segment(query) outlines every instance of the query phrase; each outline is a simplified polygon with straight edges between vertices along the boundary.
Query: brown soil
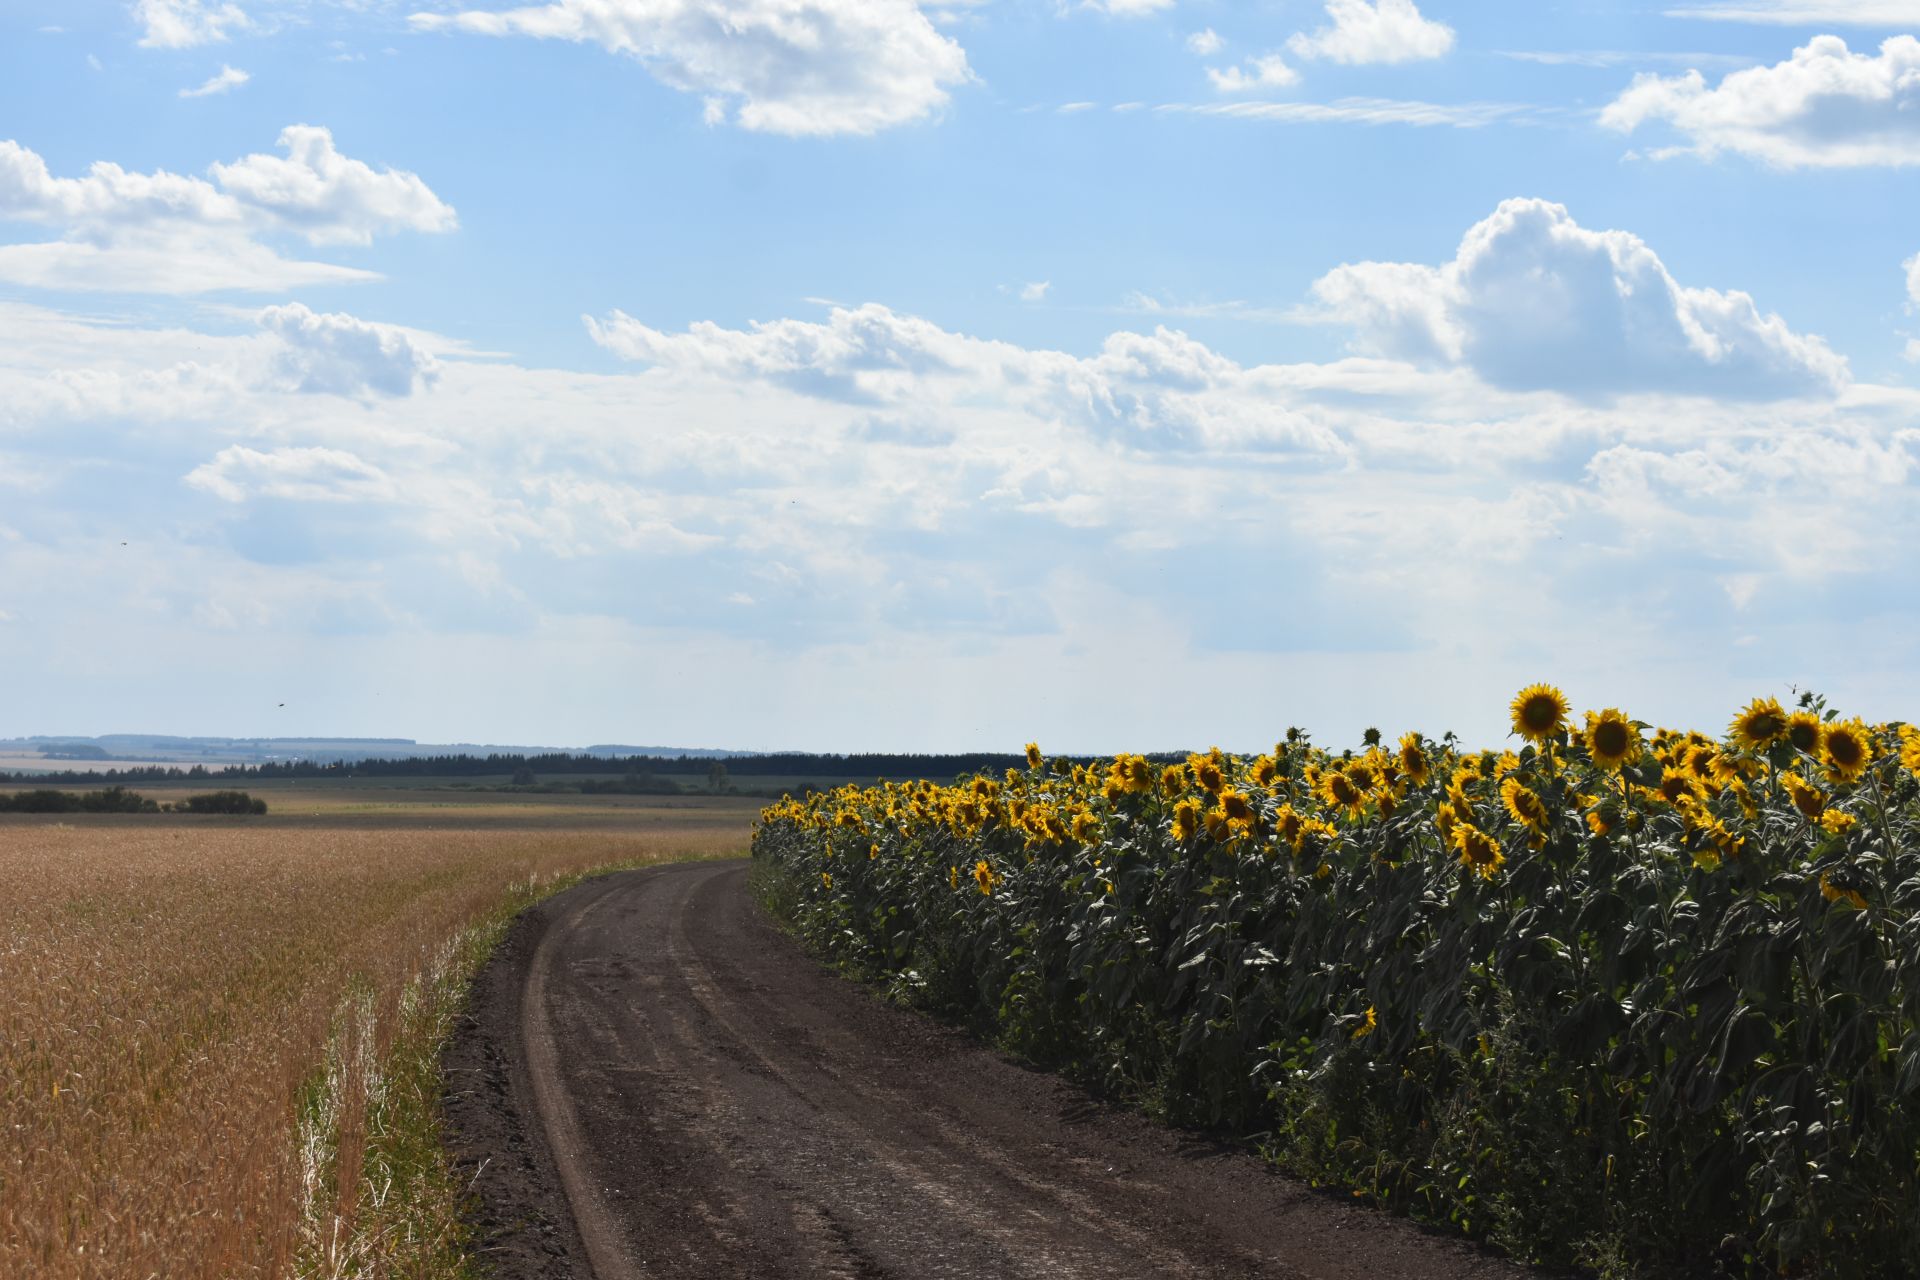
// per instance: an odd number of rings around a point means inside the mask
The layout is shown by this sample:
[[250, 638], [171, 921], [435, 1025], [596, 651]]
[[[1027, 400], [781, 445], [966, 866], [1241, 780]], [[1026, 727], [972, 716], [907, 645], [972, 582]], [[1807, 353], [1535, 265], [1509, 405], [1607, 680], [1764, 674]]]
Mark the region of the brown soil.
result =
[[883, 1002], [818, 965], [766, 920], [745, 893], [746, 863], [733, 860], [656, 868], [591, 880], [523, 915], [477, 984], [472, 1012], [449, 1051], [449, 1131], [456, 1156], [474, 1175], [481, 1246], [502, 1277], [1044, 1277], [1517, 1277], [1533, 1274], [1485, 1251], [1276, 1176], [1254, 1156], [1106, 1107], [1059, 1078], [1005, 1061], [959, 1032]]

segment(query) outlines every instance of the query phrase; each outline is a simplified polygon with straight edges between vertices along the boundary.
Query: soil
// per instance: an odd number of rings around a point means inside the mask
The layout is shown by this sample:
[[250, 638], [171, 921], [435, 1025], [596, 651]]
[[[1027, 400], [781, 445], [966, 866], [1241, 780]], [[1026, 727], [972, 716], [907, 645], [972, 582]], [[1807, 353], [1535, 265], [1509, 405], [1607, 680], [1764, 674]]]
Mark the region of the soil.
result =
[[455, 1158], [473, 1178], [480, 1249], [505, 1280], [569, 1277], [1041, 1277], [1493, 1278], [1538, 1275], [1484, 1250], [1278, 1176], [1252, 1154], [1109, 1107], [1058, 1077], [1006, 1061], [959, 1031], [884, 1002], [814, 962], [749, 900], [744, 861], [665, 866], [590, 880], [527, 911], [479, 977], [470, 1011], [449, 1051], [448, 1135]]

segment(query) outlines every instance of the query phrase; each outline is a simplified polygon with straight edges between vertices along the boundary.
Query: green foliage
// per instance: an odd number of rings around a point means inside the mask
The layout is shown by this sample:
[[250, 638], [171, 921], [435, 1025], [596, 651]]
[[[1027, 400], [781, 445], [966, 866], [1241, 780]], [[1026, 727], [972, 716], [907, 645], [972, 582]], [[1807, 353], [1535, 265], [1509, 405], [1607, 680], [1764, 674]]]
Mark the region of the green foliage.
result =
[[[1029, 1055], [1176, 1120], [1254, 1136], [1283, 1167], [1496, 1243], [1523, 1258], [1639, 1275], [1650, 1269], [1848, 1277], [1912, 1275], [1920, 1250], [1920, 790], [1911, 769], [1920, 747], [1897, 728], [1864, 731], [1872, 743], [1872, 764], [1851, 779], [1821, 749], [1667, 734], [1617, 772], [1595, 763], [1581, 737], [1562, 731], [1514, 756], [1464, 756], [1424, 743], [1431, 780], [1419, 781], [1380, 748], [1332, 757], [1295, 738], [1259, 760], [1199, 755], [1167, 776], [1134, 757], [1087, 768], [1042, 765], [947, 788], [923, 784], [840, 791], [770, 807], [755, 835], [755, 857], [781, 867], [787, 918], [816, 949]], [[1464, 865], [1463, 827], [1497, 841], [1498, 864]], [[1335, 773], [1367, 782], [1357, 804], [1327, 800]], [[1533, 823], [1503, 802], [1503, 788], [1539, 799]]]
[[189, 796], [175, 805], [176, 811], [203, 815], [264, 815], [268, 809], [266, 801], [252, 797], [244, 791], [226, 790]]

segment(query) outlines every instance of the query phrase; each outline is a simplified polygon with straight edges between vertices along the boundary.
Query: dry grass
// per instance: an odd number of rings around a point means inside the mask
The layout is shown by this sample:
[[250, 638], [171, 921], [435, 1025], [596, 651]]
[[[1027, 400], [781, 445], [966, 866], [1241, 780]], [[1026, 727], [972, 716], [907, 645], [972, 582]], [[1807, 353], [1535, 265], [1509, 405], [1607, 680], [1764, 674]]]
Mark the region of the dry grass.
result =
[[62, 1277], [243, 1276], [364, 1271], [324, 1255], [365, 1234], [354, 1221], [391, 1188], [361, 1186], [370, 1110], [383, 1106], [383, 1067], [399, 1035], [417, 1060], [433, 1035], [411, 1024], [445, 1014], [445, 992], [484, 941], [482, 926], [537, 882], [612, 863], [722, 854], [744, 849], [750, 805], [666, 809], [629, 806], [626, 821], [477, 821], [454, 810], [384, 828], [375, 821], [86, 822], [0, 825], [0, 1276]]

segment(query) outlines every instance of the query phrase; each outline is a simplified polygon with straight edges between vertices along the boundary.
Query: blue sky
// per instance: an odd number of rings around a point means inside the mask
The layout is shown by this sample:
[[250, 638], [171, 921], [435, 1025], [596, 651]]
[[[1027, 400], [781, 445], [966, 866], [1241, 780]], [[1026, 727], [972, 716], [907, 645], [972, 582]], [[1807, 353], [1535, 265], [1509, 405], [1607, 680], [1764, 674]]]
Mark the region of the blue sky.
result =
[[1920, 697], [1915, 488], [1920, 341], [1920, 0], [1668, 0], [1668, 4], [1140, 0], [915, 4], [905, 0], [331, 0], [15, 0], [0, 11], [0, 657], [14, 673], [0, 733], [148, 731], [822, 748], [1257, 746], [1296, 722], [1342, 742], [1368, 724], [1497, 738], [1505, 697], [1536, 678], [1660, 723], [1718, 724], [1749, 696], [1812, 686], [1867, 716], [1914, 718]]

